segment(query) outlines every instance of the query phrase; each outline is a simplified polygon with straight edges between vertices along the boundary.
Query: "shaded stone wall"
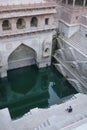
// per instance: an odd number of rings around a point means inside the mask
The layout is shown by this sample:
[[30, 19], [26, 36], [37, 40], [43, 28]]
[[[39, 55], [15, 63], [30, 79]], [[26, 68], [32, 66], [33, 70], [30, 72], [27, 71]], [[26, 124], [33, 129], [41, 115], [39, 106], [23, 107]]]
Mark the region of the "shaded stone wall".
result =
[[35, 53], [33, 49], [29, 48], [29, 47], [22, 44], [12, 52], [12, 55], [11, 53], [8, 59], [8, 69], [12, 69], [17, 68], [24, 66], [29, 66], [27, 65], [35, 64], [35, 60], [36, 56], [35, 58]]

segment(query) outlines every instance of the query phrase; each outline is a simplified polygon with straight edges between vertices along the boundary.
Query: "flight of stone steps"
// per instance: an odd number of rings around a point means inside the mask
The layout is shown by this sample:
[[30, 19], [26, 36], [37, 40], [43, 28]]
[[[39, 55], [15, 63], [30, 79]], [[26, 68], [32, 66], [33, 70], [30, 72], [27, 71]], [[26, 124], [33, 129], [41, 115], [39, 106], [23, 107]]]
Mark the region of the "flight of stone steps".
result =
[[35, 130], [44, 130], [42, 129], [51, 127], [49, 120], [47, 120], [41, 124], [36, 128], [33, 129]]
[[[61, 105], [59, 105], [60, 109], [56, 108], [56, 112], [54, 108], [54, 115], [50, 115], [50, 117], [49, 116], [47, 120], [44, 121], [44, 122], [37, 126], [39, 126], [34, 128], [34, 130], [61, 130], [65, 128], [67, 130], [66, 127], [71, 127], [71, 126], [74, 126], [75, 123], [78, 122], [82, 121], [86, 119], [87, 120], [87, 112], [86, 109], [84, 109], [84, 105], [83, 104], [87, 105], [85, 103], [86, 100], [85, 98], [84, 99], [82, 99], [82, 96], [80, 94], [77, 94], [78, 96], [73, 96], [73, 98], [67, 102], [64, 103], [66, 107], [68, 104], [70, 104], [70, 102], [74, 109], [73, 109], [73, 113], [67, 113], [67, 111], [66, 110], [63, 111], [64, 108], [64, 106]], [[62, 110], [63, 113], [61, 114], [60, 109]], [[57, 109], [58, 109], [59, 112], [58, 113], [56, 113], [57, 112]], [[81, 96], [81, 101], [79, 97]], [[52, 106], [50, 110], [52, 110]], [[74, 110], [76, 111], [75, 113]], [[77, 106], [77, 104], [79, 105]], [[59, 115], [58, 113], [60, 113]], [[70, 128], [69, 130], [71, 130]], [[66, 115], [66, 114], [68, 114]], [[85, 100], [84, 100], [85, 99]], [[62, 107], [61, 107], [62, 106]], [[65, 112], [64, 112], [65, 111]]]
[[[83, 35], [79, 32], [78, 31], [75, 35], [68, 39], [69, 38], [64, 37], [64, 38], [68, 43], [74, 47], [76, 48], [74, 49], [78, 49], [76, 50], [80, 51], [80, 54], [81, 52], [84, 56], [84, 53], [87, 57], [87, 43], [86, 45], [87, 41], [87, 39], [86, 41], [84, 36], [81, 36]], [[80, 42], [83, 41], [83, 43]]]
[[[8, 110], [5, 107], [5, 109], [0, 111], [0, 117], [3, 116], [3, 120], [2, 118], [0, 118], [0, 122], [2, 122], [2, 120], [5, 125], [8, 125], [7, 129], [2, 129], [4, 128], [3, 124], [0, 124], [0, 130], [59, 130], [63, 129], [68, 130], [64, 128], [75, 126], [76, 126], [76, 123], [84, 120], [87, 119], [87, 95], [82, 94], [78, 93], [80, 94], [72, 95], [70, 100], [67, 100], [63, 103], [58, 105], [54, 105], [49, 108], [45, 109], [37, 108], [35, 108], [31, 110], [22, 117], [16, 120], [11, 120]], [[73, 111], [70, 113], [67, 111], [66, 110], [71, 104]], [[72, 129], [67, 129], [70, 130]], [[12, 127], [9, 127], [10, 126]]]
[[[78, 87], [79, 92], [83, 93], [82, 86], [84, 86], [87, 90], [87, 80], [85, 79], [84, 81], [84, 79], [81, 75], [79, 71], [81, 70], [78, 70], [78, 67], [76, 63], [70, 61], [70, 62], [62, 60], [60, 56], [59, 55], [58, 51], [56, 51], [53, 57], [55, 58], [58, 63], [54, 64], [58, 71], [65, 77], [66, 77], [67, 73], [66, 75], [66, 71], [70, 73], [72, 75], [67, 77], [70, 78], [72, 77], [72, 81], [76, 83], [77, 89]], [[71, 66], [72, 63], [74, 67], [75, 66], [77, 68], [73, 69]]]
[[46, 121], [41, 124], [36, 128], [33, 129], [36, 130], [61, 130], [72, 125], [74, 126], [75, 121], [77, 121], [78, 122], [84, 120], [82, 119], [86, 119], [87, 121], [87, 115], [83, 114], [85, 115], [77, 114], [79, 115], [74, 116], [74, 118], [69, 117], [69, 118], [64, 119], [66, 120], [62, 120], [61, 117], [59, 121], [56, 115], [55, 117], [55, 115], [51, 117]]

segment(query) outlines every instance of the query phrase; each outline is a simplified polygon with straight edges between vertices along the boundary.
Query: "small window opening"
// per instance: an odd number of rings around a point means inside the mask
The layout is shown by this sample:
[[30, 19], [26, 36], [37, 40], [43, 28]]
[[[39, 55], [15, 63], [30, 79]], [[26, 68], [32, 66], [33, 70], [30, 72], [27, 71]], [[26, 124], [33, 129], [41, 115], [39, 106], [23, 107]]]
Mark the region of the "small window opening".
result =
[[49, 18], [46, 18], [45, 21], [45, 25], [48, 25], [49, 23]]
[[47, 48], [46, 47], [45, 52], [48, 52], [49, 50], [49, 48]]
[[76, 16], [76, 20], [77, 19], [80, 17]]

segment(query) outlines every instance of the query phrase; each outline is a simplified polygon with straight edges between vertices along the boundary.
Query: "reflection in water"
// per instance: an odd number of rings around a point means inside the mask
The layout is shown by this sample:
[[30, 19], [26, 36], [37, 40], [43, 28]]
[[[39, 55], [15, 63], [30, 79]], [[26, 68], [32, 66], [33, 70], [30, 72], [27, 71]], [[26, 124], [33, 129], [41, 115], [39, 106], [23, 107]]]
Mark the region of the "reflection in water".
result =
[[0, 79], [0, 108], [8, 107], [12, 118], [16, 118], [21, 116], [27, 112], [31, 109], [35, 107], [44, 108], [48, 107], [51, 105], [61, 103], [61, 98], [65, 97], [74, 93], [76, 93], [75, 89], [54, 69], [56, 68], [51, 67], [45, 68], [38, 70], [36, 66], [29, 66], [31, 67], [20, 68], [22, 69], [13, 70], [8, 72], [8, 78], [6, 79]]
[[49, 92], [50, 98], [48, 99], [49, 105], [49, 106], [59, 102], [60, 100], [59, 95], [58, 97], [55, 91], [54, 91], [52, 87], [54, 87], [55, 83], [54, 82], [50, 82], [49, 87]]

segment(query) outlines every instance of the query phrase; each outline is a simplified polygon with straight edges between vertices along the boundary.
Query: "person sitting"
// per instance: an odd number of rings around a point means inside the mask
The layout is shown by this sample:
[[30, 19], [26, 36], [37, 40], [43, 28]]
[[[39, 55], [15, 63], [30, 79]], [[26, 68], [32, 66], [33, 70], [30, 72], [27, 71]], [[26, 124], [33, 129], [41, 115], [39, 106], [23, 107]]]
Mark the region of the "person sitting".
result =
[[70, 105], [68, 109], [67, 107], [67, 110], [69, 113], [72, 112], [72, 107]]

